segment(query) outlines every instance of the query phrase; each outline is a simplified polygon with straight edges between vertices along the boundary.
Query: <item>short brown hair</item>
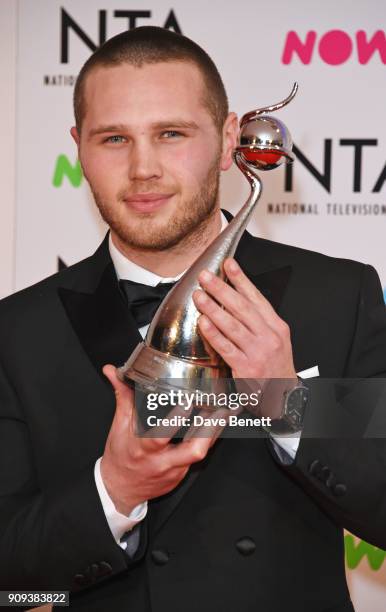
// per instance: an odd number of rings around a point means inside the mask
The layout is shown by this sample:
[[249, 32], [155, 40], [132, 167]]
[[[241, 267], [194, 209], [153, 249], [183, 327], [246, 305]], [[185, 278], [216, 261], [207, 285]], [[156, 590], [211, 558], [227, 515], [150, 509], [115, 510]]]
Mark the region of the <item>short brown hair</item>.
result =
[[127, 63], [139, 67], [145, 64], [173, 61], [189, 61], [195, 64], [202, 74], [206, 90], [204, 97], [204, 101], [218, 129], [221, 130], [228, 113], [228, 98], [221, 77], [214, 63], [207, 53], [197, 44], [190, 39], [182, 35], [160, 27], [150, 26], [144, 26], [120, 33], [107, 41], [93, 53], [83, 66], [77, 78], [74, 90], [74, 109], [76, 128], [80, 131], [85, 112], [84, 90], [86, 78], [93, 68], [100, 66], [107, 67]]

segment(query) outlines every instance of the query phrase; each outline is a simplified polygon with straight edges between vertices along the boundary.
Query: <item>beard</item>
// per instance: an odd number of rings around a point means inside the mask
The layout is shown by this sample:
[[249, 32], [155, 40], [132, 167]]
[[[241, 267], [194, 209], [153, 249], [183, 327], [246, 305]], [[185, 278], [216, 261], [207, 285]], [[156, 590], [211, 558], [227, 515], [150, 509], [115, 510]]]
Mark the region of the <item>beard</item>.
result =
[[[96, 204], [103, 219], [123, 244], [132, 248], [145, 251], [162, 251], [170, 249], [178, 245], [186, 247], [191, 241], [200, 242], [204, 239], [205, 229], [216, 209], [219, 192], [220, 166], [220, 155], [218, 154], [210, 167], [201, 187], [193, 196], [179, 204], [178, 208], [170, 215], [162, 219], [157, 219], [156, 213], [137, 213], [135, 219], [128, 219], [126, 205], [124, 199], [128, 190], [120, 192], [115, 202], [107, 201], [89, 182]], [[157, 192], [160, 188], [155, 184], [146, 183], [143, 190]]]

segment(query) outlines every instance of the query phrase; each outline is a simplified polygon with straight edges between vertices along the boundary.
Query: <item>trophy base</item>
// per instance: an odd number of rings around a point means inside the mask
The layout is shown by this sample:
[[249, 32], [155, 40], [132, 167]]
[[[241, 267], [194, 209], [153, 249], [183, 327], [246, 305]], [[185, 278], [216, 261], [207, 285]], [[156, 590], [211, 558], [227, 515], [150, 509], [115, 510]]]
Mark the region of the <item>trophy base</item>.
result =
[[150, 392], [167, 392], [171, 390], [187, 392], [230, 392], [230, 381], [232, 377], [230, 369], [224, 362], [214, 365], [209, 365], [203, 360], [186, 360], [163, 353], [141, 342], [132, 353], [128, 360], [119, 370], [120, 378], [129, 385], [135, 384], [140, 386], [143, 390]]

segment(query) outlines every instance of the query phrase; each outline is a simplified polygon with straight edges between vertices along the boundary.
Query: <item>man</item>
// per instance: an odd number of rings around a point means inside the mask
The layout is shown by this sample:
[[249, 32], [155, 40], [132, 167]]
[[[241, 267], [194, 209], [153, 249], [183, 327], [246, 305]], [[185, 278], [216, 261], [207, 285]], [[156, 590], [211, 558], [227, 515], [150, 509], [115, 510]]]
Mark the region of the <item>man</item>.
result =
[[[71, 590], [71, 610], [231, 611], [238, 610], [341, 612], [353, 610], [345, 583], [342, 526], [379, 545], [386, 545], [384, 526], [385, 448], [382, 440], [352, 441], [300, 438], [290, 447], [277, 440], [218, 440], [200, 437], [177, 445], [166, 439], [139, 439], [133, 432], [133, 392], [118, 379], [115, 367], [121, 365], [138, 343], [149, 325], [135, 299], [138, 284], [151, 286], [177, 279], [227, 223], [221, 216], [218, 190], [219, 172], [229, 169], [237, 136], [237, 117], [228, 111], [225, 91], [215, 66], [202, 49], [184, 37], [156, 28], [139, 28], [111, 39], [88, 60], [80, 73], [74, 95], [76, 126], [72, 130], [82, 167], [110, 233], [93, 256], [2, 302], [0, 309], [1, 409], [0, 480], [1, 499], [0, 576], [2, 589]], [[203, 272], [199, 279], [204, 290], [195, 294], [202, 334], [230, 366], [234, 377], [296, 379], [296, 373], [317, 365], [323, 378], [385, 375], [386, 319], [378, 278], [373, 268], [254, 238], [245, 232], [234, 260], [225, 262], [231, 287]], [[367, 424], [372, 410], [361, 404], [360, 415]]]

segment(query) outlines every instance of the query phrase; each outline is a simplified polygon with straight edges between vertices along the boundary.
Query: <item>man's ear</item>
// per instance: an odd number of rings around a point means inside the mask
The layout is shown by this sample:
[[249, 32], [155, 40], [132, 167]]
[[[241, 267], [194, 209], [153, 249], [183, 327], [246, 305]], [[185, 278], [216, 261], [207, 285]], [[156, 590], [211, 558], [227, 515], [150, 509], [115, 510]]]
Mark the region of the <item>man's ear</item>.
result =
[[228, 115], [224, 123], [222, 135], [223, 135], [223, 140], [221, 160], [221, 165], [220, 163], [221, 170], [225, 171], [229, 169], [232, 164], [233, 160], [232, 155], [233, 151], [237, 144], [237, 140], [239, 131], [238, 119], [237, 115], [233, 112], [228, 114]]
[[71, 135], [75, 142], [79, 150], [80, 138], [77, 128], [74, 125], [70, 130]]

